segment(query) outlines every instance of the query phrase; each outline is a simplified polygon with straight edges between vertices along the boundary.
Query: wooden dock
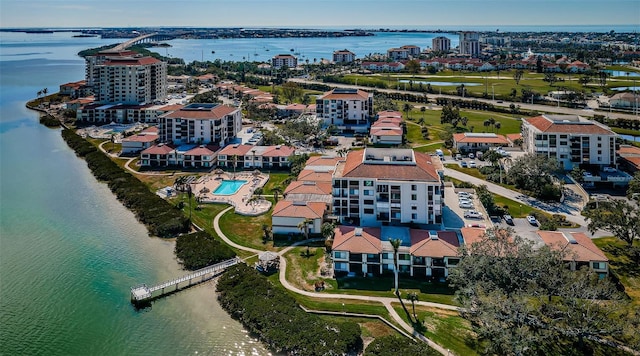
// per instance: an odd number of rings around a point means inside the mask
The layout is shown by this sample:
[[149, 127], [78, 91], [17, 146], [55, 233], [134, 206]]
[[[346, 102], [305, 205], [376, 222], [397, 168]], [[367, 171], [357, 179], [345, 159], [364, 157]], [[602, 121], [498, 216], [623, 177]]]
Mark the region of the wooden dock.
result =
[[136, 304], [143, 303], [170, 293], [172, 293], [180, 289], [204, 282], [214, 277], [229, 267], [235, 265], [241, 261], [238, 257], [210, 266], [201, 269], [184, 276], [152, 286], [148, 286], [145, 284], [139, 285], [131, 288], [131, 303]]

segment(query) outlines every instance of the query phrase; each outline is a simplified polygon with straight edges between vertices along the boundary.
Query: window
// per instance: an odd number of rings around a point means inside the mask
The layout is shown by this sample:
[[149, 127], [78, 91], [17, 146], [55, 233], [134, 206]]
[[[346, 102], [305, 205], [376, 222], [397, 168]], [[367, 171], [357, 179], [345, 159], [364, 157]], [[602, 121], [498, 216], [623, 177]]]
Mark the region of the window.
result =
[[365, 208], [364, 210], [364, 214], [374, 214], [374, 209], [369, 208]]
[[371, 190], [363, 190], [363, 195], [366, 196], [371, 196], [373, 195], [373, 191]]
[[336, 270], [345, 271], [349, 270], [348, 269], [348, 264], [346, 263], [341, 262], [341, 263], [336, 262], [335, 264], [334, 262], [335, 268]]
[[346, 259], [347, 257], [347, 253], [344, 251], [334, 251], [334, 258], [337, 259]]
[[412, 186], [411, 184], [411, 189], [412, 191], [416, 191], [417, 189], [417, 185], [413, 184]]
[[409, 261], [411, 259], [411, 255], [410, 254], [400, 253], [398, 259], [400, 261]]
[[417, 210], [417, 206], [413, 206], [412, 205], [411, 210]]
[[601, 270], [606, 269], [606, 264], [603, 262], [592, 262], [592, 267], [593, 269], [597, 269]]
[[417, 200], [417, 194], [412, 194], [411, 196], [411, 200]]
[[411, 219], [413, 220], [417, 220], [418, 218], [417, 213], [412, 213], [411, 215]]

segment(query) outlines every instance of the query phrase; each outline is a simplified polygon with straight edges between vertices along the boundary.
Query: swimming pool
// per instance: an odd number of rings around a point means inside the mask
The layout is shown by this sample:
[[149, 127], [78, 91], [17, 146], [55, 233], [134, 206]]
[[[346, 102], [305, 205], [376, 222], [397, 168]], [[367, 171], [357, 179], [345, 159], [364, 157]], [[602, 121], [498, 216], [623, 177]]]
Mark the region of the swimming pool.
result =
[[220, 185], [216, 188], [213, 194], [220, 195], [231, 195], [236, 193], [240, 188], [243, 185], [248, 182], [245, 180], [223, 180]]

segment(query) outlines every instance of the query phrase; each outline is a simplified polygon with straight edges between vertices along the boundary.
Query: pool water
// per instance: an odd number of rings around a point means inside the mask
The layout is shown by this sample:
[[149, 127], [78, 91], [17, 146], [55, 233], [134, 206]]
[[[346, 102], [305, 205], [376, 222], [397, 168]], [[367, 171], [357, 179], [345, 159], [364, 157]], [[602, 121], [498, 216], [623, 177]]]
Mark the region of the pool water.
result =
[[245, 180], [223, 180], [220, 185], [215, 190], [212, 194], [223, 195], [231, 195], [236, 193], [240, 188], [243, 185], [248, 181]]

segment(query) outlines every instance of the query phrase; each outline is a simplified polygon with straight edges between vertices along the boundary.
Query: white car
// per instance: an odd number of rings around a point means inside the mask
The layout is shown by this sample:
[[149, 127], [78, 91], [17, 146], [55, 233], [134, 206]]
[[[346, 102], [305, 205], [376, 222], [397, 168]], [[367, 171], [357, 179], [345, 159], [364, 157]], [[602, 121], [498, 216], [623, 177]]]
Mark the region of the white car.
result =
[[466, 201], [465, 202], [461, 202], [459, 203], [459, 207], [463, 209], [473, 209], [474, 207], [473, 203]]
[[526, 217], [527, 221], [532, 225], [537, 226], [538, 223], [535, 217], [530, 215]]
[[472, 195], [471, 194], [471, 193], [466, 192], [462, 191], [457, 193], [459, 198], [464, 198], [462, 197], [468, 198], [470, 199]]
[[459, 197], [458, 200], [459, 198], [459, 203], [472, 203], [472, 200], [470, 198], [466, 197]]
[[603, 170], [605, 172], [611, 173], [615, 173], [617, 171], [616, 168], [612, 167], [604, 167]]
[[468, 163], [468, 167], [471, 168], [476, 168], [477, 166], [475, 161], [469, 161]]
[[466, 218], [481, 219], [483, 218], [483, 216], [480, 212], [473, 210], [469, 210], [464, 213], [464, 217]]
[[475, 157], [476, 156], [472, 153], [469, 153], [468, 156], [469, 159], [474, 159]]

